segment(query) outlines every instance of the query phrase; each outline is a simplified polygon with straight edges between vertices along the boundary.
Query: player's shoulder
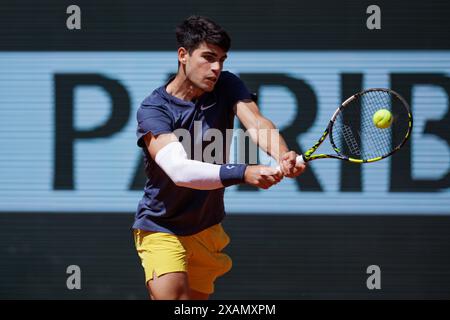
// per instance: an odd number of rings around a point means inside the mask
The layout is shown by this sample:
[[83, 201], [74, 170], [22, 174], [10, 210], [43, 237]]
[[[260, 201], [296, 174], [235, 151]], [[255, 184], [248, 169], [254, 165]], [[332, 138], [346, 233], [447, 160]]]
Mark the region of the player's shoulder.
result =
[[165, 105], [167, 101], [166, 100], [162, 94], [161, 89], [162, 91], [162, 87], [160, 87], [156, 89], [142, 101], [140, 106], [142, 107], [155, 106], [160, 106]]
[[235, 74], [229, 71], [222, 71], [216, 85], [217, 90], [227, 92], [235, 90], [241, 87], [243, 83], [241, 79]]
[[235, 74], [229, 71], [222, 71], [219, 78], [219, 81], [226, 82], [232, 82], [238, 80], [240, 80], [238, 76]]
[[172, 103], [165, 90], [165, 86], [161, 86], [155, 90], [141, 102], [140, 109], [149, 109], [147, 108], [155, 109], [170, 110], [172, 106], [171, 105]]
[[138, 109], [137, 114], [138, 119], [148, 116], [148, 114], [161, 113], [170, 114], [170, 105], [167, 100], [161, 92], [164, 87], [160, 87], [156, 89], [142, 101]]

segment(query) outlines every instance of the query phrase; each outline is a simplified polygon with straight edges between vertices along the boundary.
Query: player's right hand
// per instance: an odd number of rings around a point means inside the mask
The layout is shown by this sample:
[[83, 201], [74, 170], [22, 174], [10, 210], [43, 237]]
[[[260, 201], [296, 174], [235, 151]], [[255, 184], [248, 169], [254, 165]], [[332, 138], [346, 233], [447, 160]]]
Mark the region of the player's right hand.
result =
[[244, 176], [245, 183], [257, 187], [264, 189], [267, 189], [281, 181], [283, 175], [280, 171], [275, 168], [269, 166], [259, 165], [252, 165], [247, 167]]

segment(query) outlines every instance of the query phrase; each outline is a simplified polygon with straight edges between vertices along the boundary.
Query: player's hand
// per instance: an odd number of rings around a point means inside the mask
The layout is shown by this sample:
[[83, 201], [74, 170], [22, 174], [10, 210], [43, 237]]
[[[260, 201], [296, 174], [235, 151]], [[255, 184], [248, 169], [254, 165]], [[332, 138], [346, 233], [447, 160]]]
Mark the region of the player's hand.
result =
[[292, 178], [296, 177], [303, 173], [306, 168], [306, 164], [300, 164], [296, 165], [296, 161], [297, 153], [293, 151], [290, 151], [285, 153], [281, 156], [280, 163], [280, 169], [283, 175], [287, 177]]
[[244, 176], [245, 183], [254, 186], [264, 189], [267, 189], [281, 181], [283, 177], [281, 172], [275, 168], [267, 166], [259, 165], [252, 165], [247, 167]]

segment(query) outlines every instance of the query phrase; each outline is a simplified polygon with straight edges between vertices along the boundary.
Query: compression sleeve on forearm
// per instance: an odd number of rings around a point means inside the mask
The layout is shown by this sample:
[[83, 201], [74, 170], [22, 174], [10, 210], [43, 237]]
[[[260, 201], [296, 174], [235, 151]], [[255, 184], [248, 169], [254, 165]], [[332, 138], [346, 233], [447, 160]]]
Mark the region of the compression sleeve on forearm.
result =
[[217, 165], [188, 159], [182, 144], [179, 142], [171, 142], [158, 151], [155, 157], [155, 161], [171, 179], [177, 186], [179, 186], [202, 190], [210, 190], [217, 189], [244, 182], [244, 176], [246, 165], [242, 164], [231, 164]]

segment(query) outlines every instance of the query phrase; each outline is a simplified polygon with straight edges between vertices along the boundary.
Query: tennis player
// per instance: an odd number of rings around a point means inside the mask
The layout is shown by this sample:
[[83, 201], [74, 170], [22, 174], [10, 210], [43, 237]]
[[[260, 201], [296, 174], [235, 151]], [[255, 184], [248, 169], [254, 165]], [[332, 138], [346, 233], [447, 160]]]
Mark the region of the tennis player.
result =
[[[277, 184], [283, 176], [295, 177], [301, 174], [306, 167], [294, 164], [297, 154], [288, 148], [271, 121], [262, 116], [245, 85], [236, 75], [222, 70], [230, 45], [230, 36], [218, 25], [206, 17], [190, 16], [175, 29], [178, 46], [178, 73], [165, 84], [152, 92], [142, 103], [137, 113], [137, 145], [143, 149], [145, 161], [146, 183], [143, 196], [138, 206], [133, 227], [136, 248], [145, 272], [145, 280], [151, 299], [206, 299], [213, 293], [215, 279], [230, 270], [232, 263], [230, 257], [221, 251], [230, 241], [221, 224], [224, 217], [224, 187], [243, 183], [265, 189]], [[226, 129], [232, 129], [235, 115], [246, 129], [271, 130], [279, 139], [258, 140], [259, 134], [250, 137], [280, 164], [280, 170], [266, 166], [227, 163], [229, 145], [225, 143], [221, 163], [209, 163], [196, 158], [194, 150], [199, 146], [203, 151], [207, 145], [202, 137], [195, 137], [194, 130], [199, 123], [203, 136], [207, 130], [217, 129], [226, 137]], [[191, 150], [186, 150], [175, 132], [182, 129], [190, 133]]]

